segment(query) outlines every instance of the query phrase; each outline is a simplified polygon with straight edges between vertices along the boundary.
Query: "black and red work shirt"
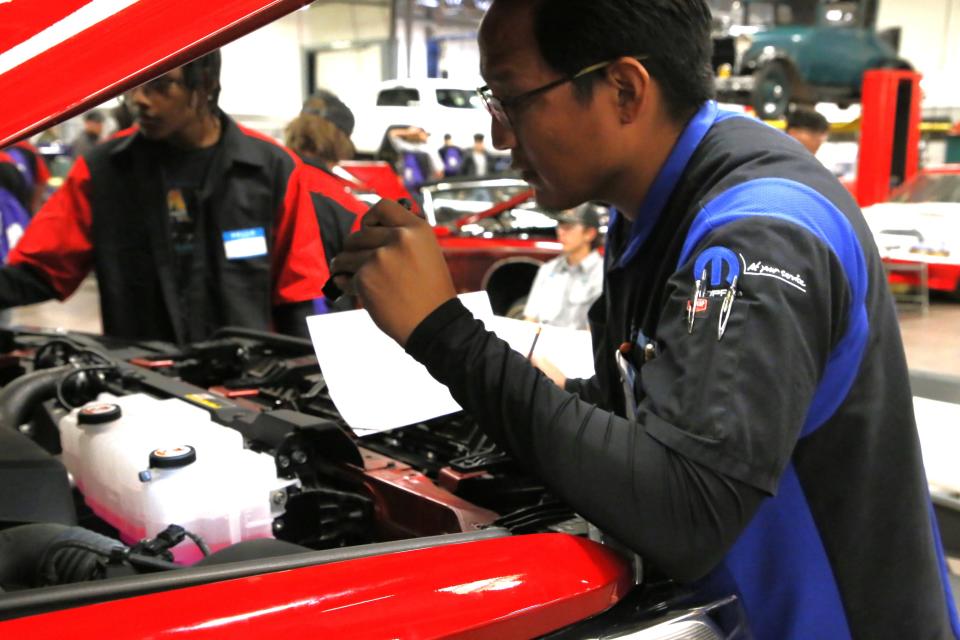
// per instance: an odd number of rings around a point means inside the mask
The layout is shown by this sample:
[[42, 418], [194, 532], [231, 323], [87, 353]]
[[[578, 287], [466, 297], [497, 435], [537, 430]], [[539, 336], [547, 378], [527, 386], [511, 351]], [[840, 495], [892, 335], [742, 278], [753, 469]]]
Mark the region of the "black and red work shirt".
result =
[[188, 277], [178, 276], [168, 202], [169, 191], [162, 168], [167, 145], [144, 138], [135, 128], [122, 132], [77, 161], [64, 184], [37, 215], [10, 258], [10, 265], [0, 272], [0, 306], [14, 306], [53, 296], [63, 299], [71, 295], [92, 267], [96, 271], [100, 292], [104, 334], [133, 339], [157, 339], [183, 342], [206, 338], [216, 329], [227, 325], [270, 331], [275, 308], [318, 299], [329, 272], [318, 226], [316, 204], [331, 189], [325, 174], [304, 164], [293, 153], [266, 137], [240, 126], [224, 114], [221, 138], [193, 198], [193, 253]]

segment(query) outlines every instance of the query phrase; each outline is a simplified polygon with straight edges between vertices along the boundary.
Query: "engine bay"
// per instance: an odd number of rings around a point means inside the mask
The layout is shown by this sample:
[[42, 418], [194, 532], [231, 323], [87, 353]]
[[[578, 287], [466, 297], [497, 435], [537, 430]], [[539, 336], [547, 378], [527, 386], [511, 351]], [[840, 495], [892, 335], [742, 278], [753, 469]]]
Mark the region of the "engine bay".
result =
[[542, 487], [462, 413], [362, 438], [353, 435], [332, 403], [309, 341], [264, 333], [226, 329], [209, 341], [181, 347], [162, 343], [123, 343], [89, 335], [22, 330], [0, 331], [0, 480], [6, 488], [0, 501], [0, 601], [8, 595], [146, 574], [169, 573], [239, 560], [252, 560], [316, 550], [344, 550], [448, 535], [546, 532], [587, 533], [587, 524]]

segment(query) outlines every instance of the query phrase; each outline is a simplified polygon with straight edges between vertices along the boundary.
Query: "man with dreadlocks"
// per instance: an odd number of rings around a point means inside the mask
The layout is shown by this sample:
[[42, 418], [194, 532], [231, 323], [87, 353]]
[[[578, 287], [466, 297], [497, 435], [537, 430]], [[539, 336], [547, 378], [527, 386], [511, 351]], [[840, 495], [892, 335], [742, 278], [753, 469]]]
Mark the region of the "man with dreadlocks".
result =
[[39, 212], [0, 273], [0, 309], [70, 296], [92, 268], [99, 282], [104, 334], [120, 337], [185, 342], [208, 338], [218, 327], [235, 326], [305, 335], [305, 321], [329, 276], [314, 206], [318, 171], [305, 167], [296, 155], [267, 138], [240, 126], [218, 108], [220, 55], [218, 50], [128, 91], [123, 98], [136, 117], [136, 124], [78, 159], [64, 185]]

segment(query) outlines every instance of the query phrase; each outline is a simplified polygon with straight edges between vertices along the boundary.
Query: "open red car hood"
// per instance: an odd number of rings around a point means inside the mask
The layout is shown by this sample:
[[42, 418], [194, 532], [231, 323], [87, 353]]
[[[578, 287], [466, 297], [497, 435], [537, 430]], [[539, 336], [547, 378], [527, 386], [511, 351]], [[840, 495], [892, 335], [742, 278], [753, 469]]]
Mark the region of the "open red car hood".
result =
[[233, 40], [306, 4], [312, 0], [235, 0], [210, 2], [187, 0], [0, 0], [0, 95], [5, 98], [0, 110], [0, 148], [44, 129]]

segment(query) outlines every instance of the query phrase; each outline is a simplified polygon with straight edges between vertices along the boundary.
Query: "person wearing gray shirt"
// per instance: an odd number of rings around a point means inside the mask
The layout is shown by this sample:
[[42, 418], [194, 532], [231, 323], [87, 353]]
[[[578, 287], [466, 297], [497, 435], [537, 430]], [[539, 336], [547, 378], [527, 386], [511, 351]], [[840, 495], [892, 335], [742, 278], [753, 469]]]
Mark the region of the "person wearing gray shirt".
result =
[[603, 260], [596, 248], [600, 245], [599, 232], [599, 219], [594, 205], [586, 204], [564, 213], [558, 220], [557, 237], [563, 248], [560, 256], [542, 265], [537, 274], [524, 309], [524, 319], [545, 324], [576, 329], [588, 329], [587, 311], [602, 292]]

